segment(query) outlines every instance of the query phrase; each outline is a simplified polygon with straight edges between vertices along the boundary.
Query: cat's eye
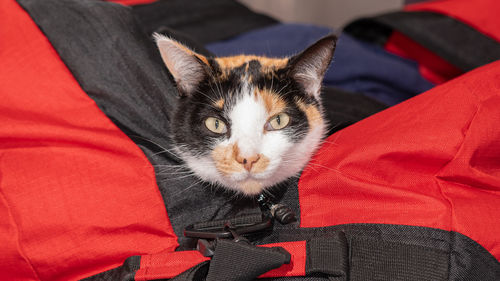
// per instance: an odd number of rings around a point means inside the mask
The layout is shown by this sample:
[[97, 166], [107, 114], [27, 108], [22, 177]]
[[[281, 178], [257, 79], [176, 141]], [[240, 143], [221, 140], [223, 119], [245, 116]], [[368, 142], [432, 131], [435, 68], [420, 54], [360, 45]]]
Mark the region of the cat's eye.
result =
[[205, 126], [211, 131], [218, 134], [222, 134], [227, 132], [226, 124], [222, 121], [219, 119], [212, 117], [208, 117], [205, 121]]
[[290, 120], [290, 118], [288, 114], [284, 113], [280, 113], [276, 115], [275, 115], [269, 119], [270, 120], [266, 123], [265, 128], [268, 131], [279, 130], [284, 128], [289, 124]]

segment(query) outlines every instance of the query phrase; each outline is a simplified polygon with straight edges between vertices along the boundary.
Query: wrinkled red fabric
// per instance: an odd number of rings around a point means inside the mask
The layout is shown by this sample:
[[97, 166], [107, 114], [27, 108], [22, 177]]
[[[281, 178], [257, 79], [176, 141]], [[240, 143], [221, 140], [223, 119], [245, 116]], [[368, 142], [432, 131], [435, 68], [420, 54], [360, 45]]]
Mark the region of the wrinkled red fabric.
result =
[[127, 258], [134, 255], [154, 253], [174, 249], [177, 243], [167, 215], [161, 195], [156, 185], [154, 169], [138, 147], [106, 117], [80, 87], [43, 34], [25, 11], [13, 0], [0, 1], [0, 206], [0, 280], [77, 280], [119, 266]]
[[299, 184], [299, 197], [301, 209], [301, 227], [316, 227], [354, 223], [373, 223], [423, 226], [458, 232], [470, 237], [500, 259], [500, 223], [500, 140], [500, 62], [496, 62], [475, 70], [418, 96], [361, 121], [330, 136], [302, 175]]

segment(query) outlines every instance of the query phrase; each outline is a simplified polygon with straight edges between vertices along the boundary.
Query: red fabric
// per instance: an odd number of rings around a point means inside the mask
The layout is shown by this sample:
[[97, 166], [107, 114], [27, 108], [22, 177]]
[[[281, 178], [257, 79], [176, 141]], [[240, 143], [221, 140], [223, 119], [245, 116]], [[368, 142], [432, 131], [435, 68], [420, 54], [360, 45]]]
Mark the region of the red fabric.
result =
[[288, 251], [291, 255], [291, 261], [289, 264], [285, 264], [278, 268], [270, 271], [260, 276], [259, 278], [279, 277], [290, 276], [305, 276], [306, 252], [306, 241], [297, 241], [295, 242], [287, 242], [277, 243], [262, 245], [262, 247], [281, 247]]
[[[158, 254], [142, 256], [141, 261], [141, 268], [137, 272], [135, 276], [135, 280], [150, 280], [171, 278], [208, 259], [196, 251], [185, 251], [181, 252], [169, 252], [162, 254]], [[291, 262], [268, 272], [258, 278], [280, 277], [289, 276], [305, 276], [306, 250], [306, 241], [297, 241], [295, 242], [287, 242], [259, 245], [261, 247], [282, 247], [291, 254]]]
[[395, 31], [390, 36], [385, 45], [386, 50], [402, 57], [414, 60], [418, 63], [418, 67], [421, 75], [431, 82], [437, 84], [443, 83], [464, 73], [459, 69], [433, 53], [416, 42], [407, 37], [401, 33]]
[[370, 117], [329, 137], [301, 177], [299, 184], [299, 195], [301, 210], [301, 227], [318, 227], [354, 223], [376, 223], [423, 226], [455, 231], [470, 237], [500, 259], [500, 225], [498, 221], [500, 214], [500, 131], [500, 62], [496, 62], [473, 71], [409, 100]]
[[168, 252], [163, 254], [159, 254], [142, 256], [141, 259], [140, 269], [136, 273], [135, 280], [151, 280], [171, 278], [177, 275], [204, 261], [209, 260], [209, 258], [205, 257], [198, 251], [181, 251], [179, 252]]
[[0, 1], [0, 97], [0, 268], [0, 280], [75, 280], [119, 266], [126, 258], [134, 255], [155, 253], [174, 249], [177, 243], [165, 210], [161, 196], [155, 182], [154, 170], [140, 149], [121, 132], [98, 108], [94, 102], [84, 93], [48, 41], [25, 11], [14, 0]]

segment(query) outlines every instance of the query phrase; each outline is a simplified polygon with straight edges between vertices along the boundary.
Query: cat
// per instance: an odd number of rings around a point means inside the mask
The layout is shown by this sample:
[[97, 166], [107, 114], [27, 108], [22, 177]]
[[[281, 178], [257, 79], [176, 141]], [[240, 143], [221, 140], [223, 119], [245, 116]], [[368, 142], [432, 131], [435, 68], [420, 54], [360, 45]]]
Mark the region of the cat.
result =
[[264, 190], [300, 173], [321, 143], [326, 133], [326, 121], [322, 113], [320, 94], [323, 77], [332, 60], [337, 38], [333, 35], [324, 37], [297, 55], [285, 58], [271, 58], [262, 56], [244, 55], [225, 57], [207, 57], [197, 53], [173, 39], [157, 34], [153, 34], [163, 62], [175, 80], [180, 96], [178, 106], [171, 118], [174, 146], [174, 150], [194, 173], [201, 180], [233, 190], [246, 196], [255, 196]]

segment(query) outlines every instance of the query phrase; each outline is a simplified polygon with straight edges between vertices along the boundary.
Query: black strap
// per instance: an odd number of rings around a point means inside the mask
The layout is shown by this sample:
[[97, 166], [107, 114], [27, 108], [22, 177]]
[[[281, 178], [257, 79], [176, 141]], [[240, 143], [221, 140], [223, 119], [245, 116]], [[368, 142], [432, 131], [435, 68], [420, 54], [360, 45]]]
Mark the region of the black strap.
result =
[[257, 223], [262, 222], [262, 214], [258, 213], [257, 214], [253, 214], [243, 215], [235, 217], [228, 219], [214, 220], [212, 221], [200, 222], [193, 224], [193, 228], [195, 229], [199, 229], [213, 227], [223, 227], [228, 221], [232, 224], [234, 225], [249, 224], [253, 224]]
[[155, 31], [162, 31], [162, 28], [167, 27], [177, 30], [204, 44], [218, 41], [229, 38], [254, 29], [266, 27], [270, 25], [278, 23], [278, 21], [266, 15], [256, 13], [236, 1], [228, 0], [214, 0], [210, 1], [200, 0], [192, 0], [188, 1], [180, 0], [169, 0], [167, 1], [157, 1], [150, 4], [142, 5], [137, 5], [133, 7], [134, 14], [139, 18], [143, 29], [150, 34]]
[[307, 251], [306, 274], [322, 273], [328, 276], [329, 280], [341, 281], [346, 280], [356, 281], [375, 280], [405, 280], [409, 281], [432, 280], [448, 280], [449, 264], [449, 253], [444, 250], [398, 242], [377, 239], [354, 235], [348, 238], [341, 232], [330, 237], [318, 238], [307, 241]]
[[320, 273], [327, 274], [331, 280], [341, 281], [348, 280], [349, 262], [349, 249], [346, 237], [343, 232], [339, 232], [334, 236], [326, 238], [317, 238], [307, 241], [306, 246], [306, 253], [307, 257], [306, 262], [306, 275]]
[[280, 247], [267, 248], [254, 246], [246, 243], [223, 240], [218, 240], [215, 253], [212, 259], [206, 280], [209, 281], [238, 281], [253, 280], [262, 274], [272, 269], [278, 268], [282, 265], [290, 262], [291, 255]]
[[350, 280], [354, 281], [375, 280], [380, 280], [380, 276], [388, 277], [392, 280], [405, 280], [410, 281], [433, 280], [448, 280], [449, 264], [449, 252], [428, 247], [397, 242], [387, 241], [377, 239], [354, 237], [351, 242], [351, 261]]
[[468, 25], [460, 21], [442, 14], [427, 12], [396, 12], [385, 14], [371, 18], [363, 18], [355, 21], [346, 26], [344, 31], [358, 38], [363, 40], [381, 44], [385, 44], [386, 40], [394, 29], [404, 34], [447, 61], [465, 72], [494, 61], [500, 59], [500, 46], [499, 42]]

